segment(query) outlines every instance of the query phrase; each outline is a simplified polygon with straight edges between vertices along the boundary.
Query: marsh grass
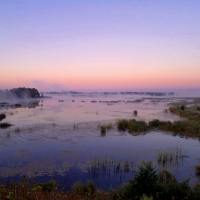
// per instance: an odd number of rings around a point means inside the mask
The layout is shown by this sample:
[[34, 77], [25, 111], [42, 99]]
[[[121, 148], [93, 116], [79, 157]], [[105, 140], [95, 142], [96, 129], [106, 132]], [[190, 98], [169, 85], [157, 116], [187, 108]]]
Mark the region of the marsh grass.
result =
[[106, 130], [110, 130], [114, 127], [112, 123], [109, 123], [105, 124], [99, 125], [101, 134], [104, 134], [108, 131]]
[[157, 158], [157, 162], [159, 166], [161, 165], [162, 167], [171, 166], [177, 167], [181, 161], [182, 162], [185, 161], [188, 157], [185, 152], [183, 155], [182, 149], [177, 147], [175, 147], [177, 148], [170, 151], [165, 151], [159, 152]]
[[95, 160], [91, 160], [88, 164], [88, 171], [91, 176], [95, 179], [104, 175], [105, 176], [111, 177], [112, 176], [118, 176], [120, 180], [128, 173], [133, 174], [136, 169], [136, 165], [134, 163], [127, 160], [123, 161], [117, 161], [112, 159], [106, 158], [105, 159]]
[[144, 121], [137, 121], [134, 119], [121, 119], [116, 122], [118, 129], [121, 130], [126, 131], [127, 129], [130, 133], [137, 132], [143, 132], [156, 128], [161, 130], [174, 132], [182, 135], [200, 137], [200, 111], [198, 111], [196, 106], [192, 106], [194, 107], [185, 107], [184, 110], [180, 107], [173, 108], [171, 107], [168, 109], [173, 113], [179, 115], [179, 116], [187, 118], [186, 120], [174, 121], [175, 122], [167, 121], [161, 121], [158, 119], [154, 119], [148, 122], [148, 124]]
[[188, 118], [186, 119], [191, 120], [200, 121], [200, 113], [197, 106], [192, 106], [190, 107], [185, 107], [185, 109], [183, 110], [179, 107], [171, 107], [169, 108], [170, 112], [171, 112], [180, 116], [183, 117]]
[[144, 121], [137, 121], [134, 119], [127, 120], [125, 119], [121, 119], [117, 121], [117, 126], [119, 130], [125, 130], [123, 131], [128, 130], [130, 132], [143, 132], [148, 130], [148, 126], [146, 122]]

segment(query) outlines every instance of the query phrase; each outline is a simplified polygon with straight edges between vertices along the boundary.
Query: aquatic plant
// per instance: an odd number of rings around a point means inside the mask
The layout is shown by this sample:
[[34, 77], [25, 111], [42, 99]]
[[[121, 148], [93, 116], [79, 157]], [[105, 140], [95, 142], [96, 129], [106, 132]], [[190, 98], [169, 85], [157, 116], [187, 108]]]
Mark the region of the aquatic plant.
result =
[[133, 113], [136, 117], [138, 113], [137, 110], [134, 110], [134, 111]]
[[124, 119], [121, 119], [117, 121], [117, 126], [119, 130], [124, 130], [125, 131], [127, 129], [128, 125], [128, 120]]
[[181, 120], [172, 122], [170, 121], [161, 121], [157, 119], [154, 119], [148, 122], [148, 124], [144, 121], [137, 121], [134, 119], [121, 119], [117, 121], [117, 126], [119, 130], [127, 130], [130, 132], [143, 132], [149, 130], [153, 128], [157, 128], [166, 131], [172, 131], [183, 135], [200, 137], [200, 113], [195, 110], [197, 109], [191, 108], [187, 108], [187, 109], [183, 111], [179, 108], [178, 109], [172, 108], [170, 108], [170, 111], [181, 116], [187, 116], [189, 120]]
[[0, 128], [7, 128], [13, 125], [11, 124], [6, 122], [4, 123], [0, 123]]
[[148, 130], [148, 126], [146, 122], [144, 121], [137, 121], [134, 119], [130, 120], [128, 122], [128, 128], [129, 132], [143, 132]]
[[109, 124], [104, 124], [99, 126], [100, 128], [101, 134], [104, 134], [102, 135], [103, 137], [107, 130], [109, 130], [113, 128], [113, 127], [112, 123], [107, 123]]
[[111, 123], [106, 124], [104, 125], [107, 130], [109, 130], [113, 128], [113, 124]]
[[125, 120], [127, 119], [122, 119], [117, 121], [117, 126], [119, 130], [126, 130], [126, 129], [130, 132], [143, 132], [148, 130], [148, 126], [146, 122], [144, 121], [136, 121], [135, 119]]
[[20, 128], [18, 126], [16, 129], [15, 127], [15, 132], [18, 133], [20, 132]]
[[187, 159], [188, 157], [185, 152], [183, 155], [182, 149], [177, 147], [175, 149], [162, 151], [158, 153], [157, 160], [158, 165], [160, 165], [164, 167], [167, 165], [173, 166], [177, 167], [180, 161], [182, 162], [185, 161], [186, 157]]
[[106, 133], [106, 127], [104, 126], [100, 126], [101, 132], [102, 133]]
[[158, 119], [154, 119], [154, 120], [148, 122], [149, 127], [151, 128], [158, 127], [160, 125], [160, 121]]
[[94, 179], [101, 177], [104, 175], [109, 177], [113, 175], [116, 176], [117, 174], [120, 180], [128, 173], [131, 174], [135, 171], [136, 165], [132, 162], [130, 162], [127, 160], [123, 162], [124, 161], [117, 161], [112, 159], [106, 158], [105, 159], [95, 160], [91, 160], [88, 164], [88, 171]]
[[3, 112], [1, 115], [0, 113], [0, 121], [1, 121], [6, 118], [6, 116]]

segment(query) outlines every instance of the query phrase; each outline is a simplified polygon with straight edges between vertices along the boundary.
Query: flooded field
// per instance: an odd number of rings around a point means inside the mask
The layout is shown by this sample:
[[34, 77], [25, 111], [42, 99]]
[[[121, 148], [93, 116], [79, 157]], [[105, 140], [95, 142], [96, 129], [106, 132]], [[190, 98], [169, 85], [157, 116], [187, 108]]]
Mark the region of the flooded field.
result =
[[[194, 138], [181, 137], [175, 133], [164, 132], [155, 129], [138, 135], [132, 134], [126, 131], [119, 131], [116, 126], [116, 121], [123, 118], [149, 121], [153, 119], [158, 119], [166, 121], [184, 120], [182, 118], [169, 112], [168, 109], [171, 105], [177, 102], [192, 102], [193, 98], [178, 95], [170, 96], [155, 97], [144, 95], [90, 95], [85, 94], [81, 95], [52, 95], [52, 98], [45, 98], [32, 101], [10, 102], [0, 102], [0, 113], [4, 113], [7, 117], [0, 122], [7, 122], [13, 125], [5, 129], [0, 129], [0, 177], [6, 181], [10, 179], [20, 181], [23, 175], [41, 182], [55, 180], [63, 187], [69, 189], [73, 183], [80, 181], [84, 183], [88, 180], [92, 180], [97, 187], [106, 190], [110, 188], [115, 188], [122, 184], [127, 182], [133, 176], [138, 165], [143, 161], [147, 161], [151, 160], [158, 169], [166, 169], [173, 173], [180, 180], [187, 178], [191, 178], [191, 183], [200, 179], [195, 173], [195, 166], [200, 164], [200, 143], [198, 139]], [[104, 124], [111, 124], [113, 128], [102, 133], [99, 127]], [[136, 109], [137, 114], [133, 114]]]

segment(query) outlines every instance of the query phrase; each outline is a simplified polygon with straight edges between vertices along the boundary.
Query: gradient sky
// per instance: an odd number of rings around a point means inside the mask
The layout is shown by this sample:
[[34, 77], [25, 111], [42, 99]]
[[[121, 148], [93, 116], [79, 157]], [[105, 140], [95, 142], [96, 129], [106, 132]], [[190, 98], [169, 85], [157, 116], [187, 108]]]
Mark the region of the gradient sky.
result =
[[64, 90], [130, 90], [134, 91], [153, 90], [200, 89], [200, 1], [186, 0], [97, 0], [30, 0], [0, 0], [0, 89], [9, 89], [15, 87], [35, 87], [41, 91]]

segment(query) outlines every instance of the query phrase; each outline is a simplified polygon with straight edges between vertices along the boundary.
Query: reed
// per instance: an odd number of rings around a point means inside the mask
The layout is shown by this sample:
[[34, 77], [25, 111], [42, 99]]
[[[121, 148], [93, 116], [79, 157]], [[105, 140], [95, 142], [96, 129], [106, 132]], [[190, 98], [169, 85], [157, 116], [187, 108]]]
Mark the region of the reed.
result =
[[98, 126], [100, 127], [100, 131], [103, 135], [104, 134], [108, 131], [106, 130], [111, 130], [113, 128], [113, 124], [111, 123], [107, 123], [109, 124], [105, 124]]
[[182, 149], [177, 147], [176, 148], [170, 151], [163, 151], [158, 153], [157, 160], [158, 165], [161, 165], [162, 167], [171, 166], [177, 167], [179, 164], [181, 162], [185, 161], [186, 158], [188, 158], [187, 154], [186, 156], [186, 151], [183, 155]]

